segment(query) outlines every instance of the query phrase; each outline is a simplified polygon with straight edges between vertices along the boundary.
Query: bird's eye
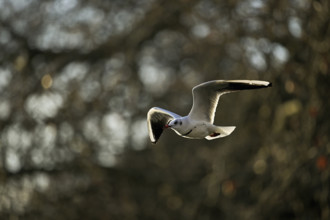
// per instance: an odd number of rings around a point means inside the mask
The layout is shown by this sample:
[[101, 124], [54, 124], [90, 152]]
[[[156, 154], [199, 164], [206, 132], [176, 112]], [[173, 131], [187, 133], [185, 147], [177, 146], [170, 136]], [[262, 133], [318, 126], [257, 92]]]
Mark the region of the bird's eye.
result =
[[177, 121], [175, 121], [174, 123], [176, 126], [177, 122]]

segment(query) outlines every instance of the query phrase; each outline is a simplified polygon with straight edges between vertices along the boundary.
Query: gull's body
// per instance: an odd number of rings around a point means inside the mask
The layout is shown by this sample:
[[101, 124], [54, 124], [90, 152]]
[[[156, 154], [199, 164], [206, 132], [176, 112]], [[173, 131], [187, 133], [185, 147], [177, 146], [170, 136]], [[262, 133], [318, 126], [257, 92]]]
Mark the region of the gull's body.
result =
[[193, 95], [193, 105], [189, 114], [183, 117], [170, 111], [157, 107], [151, 108], [148, 113], [148, 126], [149, 136], [152, 142], [156, 143], [165, 128], [172, 128], [177, 134], [186, 138], [200, 139], [205, 138], [209, 140], [224, 137], [232, 133], [235, 128], [234, 126], [217, 126], [213, 124], [217, 105], [221, 95], [227, 93], [241, 90], [265, 88], [271, 86], [271, 83], [266, 81], [250, 80], [214, 80], [195, 86], [192, 91]]

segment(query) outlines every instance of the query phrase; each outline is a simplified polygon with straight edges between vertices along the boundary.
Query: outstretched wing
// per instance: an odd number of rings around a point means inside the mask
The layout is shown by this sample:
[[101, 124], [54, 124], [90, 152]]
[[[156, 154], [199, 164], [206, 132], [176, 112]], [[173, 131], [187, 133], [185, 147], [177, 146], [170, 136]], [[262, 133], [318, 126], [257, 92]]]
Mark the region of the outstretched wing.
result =
[[193, 105], [189, 115], [190, 119], [197, 120], [206, 121], [210, 123], [214, 123], [214, 117], [219, 99], [219, 97], [223, 94], [230, 92], [242, 90], [255, 89], [270, 87], [271, 83], [266, 81], [250, 80], [216, 80], [203, 83], [194, 87], [192, 91], [193, 95]]
[[176, 114], [172, 112], [161, 108], [155, 107], [153, 107], [148, 111], [147, 118], [149, 136], [152, 143], [156, 143], [160, 137], [164, 129], [165, 125], [167, 125], [169, 121], [170, 121], [176, 118], [180, 118], [181, 116]]

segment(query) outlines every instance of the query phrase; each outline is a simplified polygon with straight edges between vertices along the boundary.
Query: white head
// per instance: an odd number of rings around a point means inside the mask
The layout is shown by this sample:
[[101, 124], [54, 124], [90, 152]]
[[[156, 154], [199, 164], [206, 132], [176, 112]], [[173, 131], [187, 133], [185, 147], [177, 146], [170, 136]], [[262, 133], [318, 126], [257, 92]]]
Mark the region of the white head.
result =
[[174, 119], [168, 123], [165, 127], [166, 128], [170, 128], [176, 131], [177, 133], [182, 134], [187, 132], [187, 127], [189, 127], [189, 121], [187, 117], [180, 117], [182, 118], [178, 118]]
[[171, 121], [167, 124], [167, 125], [166, 127], [175, 129], [180, 127], [180, 125], [181, 127], [183, 123], [182, 119], [175, 119]]

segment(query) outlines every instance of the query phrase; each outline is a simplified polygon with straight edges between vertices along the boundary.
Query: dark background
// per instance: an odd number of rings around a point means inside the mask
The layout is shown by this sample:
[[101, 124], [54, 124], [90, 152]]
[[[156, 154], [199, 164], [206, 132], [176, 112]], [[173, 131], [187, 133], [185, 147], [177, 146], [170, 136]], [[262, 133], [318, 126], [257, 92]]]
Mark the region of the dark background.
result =
[[[280, 0], [140, 0], [114, 1], [88, 0], [0, 0], [0, 219], [234, 219], [330, 219], [329, 178], [330, 131], [329, 126], [329, 54], [330, 46], [329, 1], [295, 0], [290, 1]], [[168, 109], [182, 115], [189, 113], [192, 102], [191, 87], [212, 79], [255, 79], [271, 81], [273, 88], [229, 94], [221, 98], [215, 121], [217, 125], [237, 125], [233, 135], [212, 141], [183, 139], [171, 131], [166, 131], [155, 146], [151, 144], [147, 135], [146, 115], [149, 108], [156, 106]]]

